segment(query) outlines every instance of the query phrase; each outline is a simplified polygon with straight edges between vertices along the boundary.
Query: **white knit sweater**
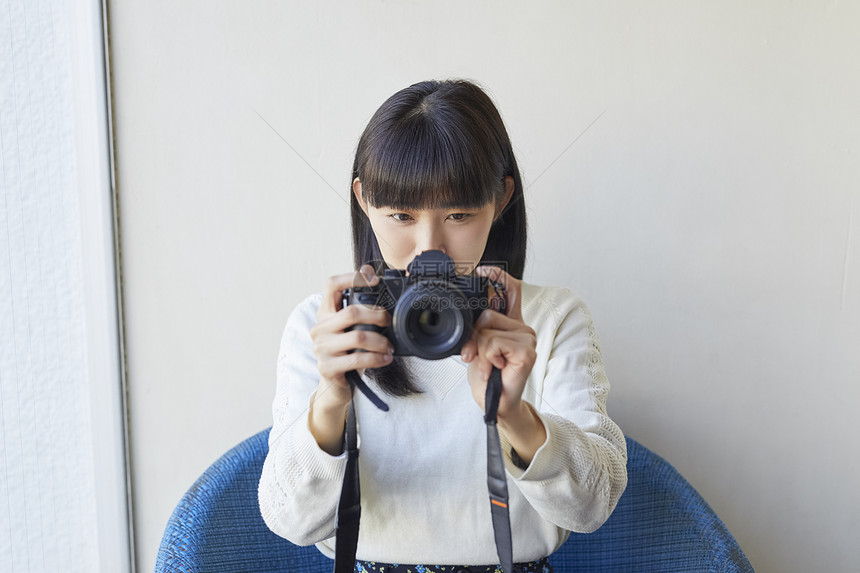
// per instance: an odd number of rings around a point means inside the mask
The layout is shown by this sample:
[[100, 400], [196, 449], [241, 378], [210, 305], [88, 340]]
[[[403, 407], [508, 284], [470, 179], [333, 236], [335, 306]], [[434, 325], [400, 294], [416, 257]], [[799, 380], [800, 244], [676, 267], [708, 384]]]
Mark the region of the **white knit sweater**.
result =
[[[486, 481], [486, 431], [480, 407], [473, 400], [466, 376], [466, 364], [455, 356], [439, 361], [405, 358], [424, 393], [399, 399], [383, 395], [391, 410], [383, 413], [356, 392], [362, 510], [357, 558], [376, 562], [477, 565], [497, 563]], [[582, 300], [568, 289], [522, 284], [522, 318], [537, 334], [537, 357], [523, 396], [539, 412], [548, 436], [524, 472], [510, 461], [510, 445], [502, 438], [508, 481], [514, 562], [531, 561], [551, 554], [567, 539], [568, 531], [589, 532], [598, 528], [609, 516], [626, 486], [626, 445], [621, 429], [607, 416], [605, 403], [609, 386], [592, 320]], [[320, 379], [309, 333], [314, 324], [322, 295], [317, 292], [298, 305], [289, 318], [281, 341], [269, 449], [258, 490], [261, 513], [270, 530], [300, 546], [315, 543], [324, 554], [334, 556], [334, 520], [345, 464], [345, 454], [333, 458], [319, 448], [308, 428], [308, 407]]]

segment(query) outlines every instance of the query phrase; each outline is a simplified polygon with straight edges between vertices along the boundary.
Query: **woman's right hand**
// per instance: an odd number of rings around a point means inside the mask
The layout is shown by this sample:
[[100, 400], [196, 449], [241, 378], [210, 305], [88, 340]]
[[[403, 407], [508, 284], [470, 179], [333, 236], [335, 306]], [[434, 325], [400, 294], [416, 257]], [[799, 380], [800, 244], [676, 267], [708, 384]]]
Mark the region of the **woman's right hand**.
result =
[[[384, 309], [357, 304], [342, 307], [342, 292], [348, 288], [362, 286], [374, 286], [380, 281], [370, 264], [361, 266], [360, 271], [328, 277], [317, 317], [317, 323], [310, 331], [321, 379], [312, 405], [310, 420], [311, 430], [321, 448], [335, 455], [342, 450], [343, 421], [351, 398], [351, 390], [345, 374], [352, 370], [362, 371], [367, 368], [378, 368], [390, 364], [394, 350], [387, 338], [380, 333], [366, 330], [345, 330], [358, 324], [370, 324], [382, 327], [390, 327], [390, 313]], [[360, 348], [366, 352], [349, 352]]]

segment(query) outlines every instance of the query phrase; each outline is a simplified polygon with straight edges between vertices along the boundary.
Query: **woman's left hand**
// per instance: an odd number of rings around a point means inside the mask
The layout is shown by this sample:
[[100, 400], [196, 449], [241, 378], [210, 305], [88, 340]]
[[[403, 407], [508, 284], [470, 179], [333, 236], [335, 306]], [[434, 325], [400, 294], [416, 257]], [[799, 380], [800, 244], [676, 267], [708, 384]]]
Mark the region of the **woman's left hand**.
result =
[[521, 305], [522, 283], [498, 267], [480, 266], [475, 269], [475, 273], [500, 283], [504, 286], [506, 314], [487, 309], [476, 320], [472, 337], [461, 349], [461, 359], [469, 364], [467, 375], [472, 391], [473, 397], [483, 411], [488, 379], [494, 366], [500, 369], [503, 389], [501, 395], [497, 414], [500, 422], [523, 415], [525, 406], [521, 398], [528, 378], [536, 359], [536, 335], [533, 329], [524, 323]]

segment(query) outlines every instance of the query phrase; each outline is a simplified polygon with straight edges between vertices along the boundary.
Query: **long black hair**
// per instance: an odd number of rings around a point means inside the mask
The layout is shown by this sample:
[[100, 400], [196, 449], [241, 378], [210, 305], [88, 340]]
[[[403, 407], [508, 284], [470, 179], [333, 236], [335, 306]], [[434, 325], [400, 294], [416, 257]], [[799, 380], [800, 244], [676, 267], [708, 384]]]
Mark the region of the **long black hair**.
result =
[[[373, 115], [358, 141], [350, 182], [359, 178], [364, 201], [370, 206], [412, 209], [464, 207], [479, 207], [502, 200], [506, 194], [505, 177], [512, 177], [514, 184], [513, 195], [492, 225], [481, 263], [499, 265], [515, 278], [522, 279], [526, 254], [526, 215], [521, 177], [510, 140], [498, 110], [485, 92], [475, 83], [466, 80], [422, 81], [399, 91], [387, 99]], [[356, 271], [366, 263], [372, 264], [380, 275], [386, 267], [368, 218], [350, 188], [350, 200], [354, 263]], [[383, 390], [391, 395], [404, 396], [418, 391], [401, 359], [397, 355], [389, 366], [365, 371]]]

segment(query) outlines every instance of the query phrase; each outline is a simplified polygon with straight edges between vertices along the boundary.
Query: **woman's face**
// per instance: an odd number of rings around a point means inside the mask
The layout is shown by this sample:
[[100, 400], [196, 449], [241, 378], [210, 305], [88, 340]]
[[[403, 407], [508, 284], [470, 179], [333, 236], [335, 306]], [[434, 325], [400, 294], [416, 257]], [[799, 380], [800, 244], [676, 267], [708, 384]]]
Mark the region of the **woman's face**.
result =
[[390, 268], [403, 269], [419, 254], [428, 250], [439, 250], [451, 257], [456, 264], [458, 274], [470, 274], [479, 262], [484, 252], [492, 223], [508, 201], [513, 191], [513, 179], [506, 176], [506, 198], [498, 204], [489, 203], [479, 208], [429, 209], [403, 210], [386, 207], [373, 207], [365, 203], [361, 191], [361, 183], [357, 177], [353, 183], [353, 190], [363, 210], [367, 215], [385, 261]]

